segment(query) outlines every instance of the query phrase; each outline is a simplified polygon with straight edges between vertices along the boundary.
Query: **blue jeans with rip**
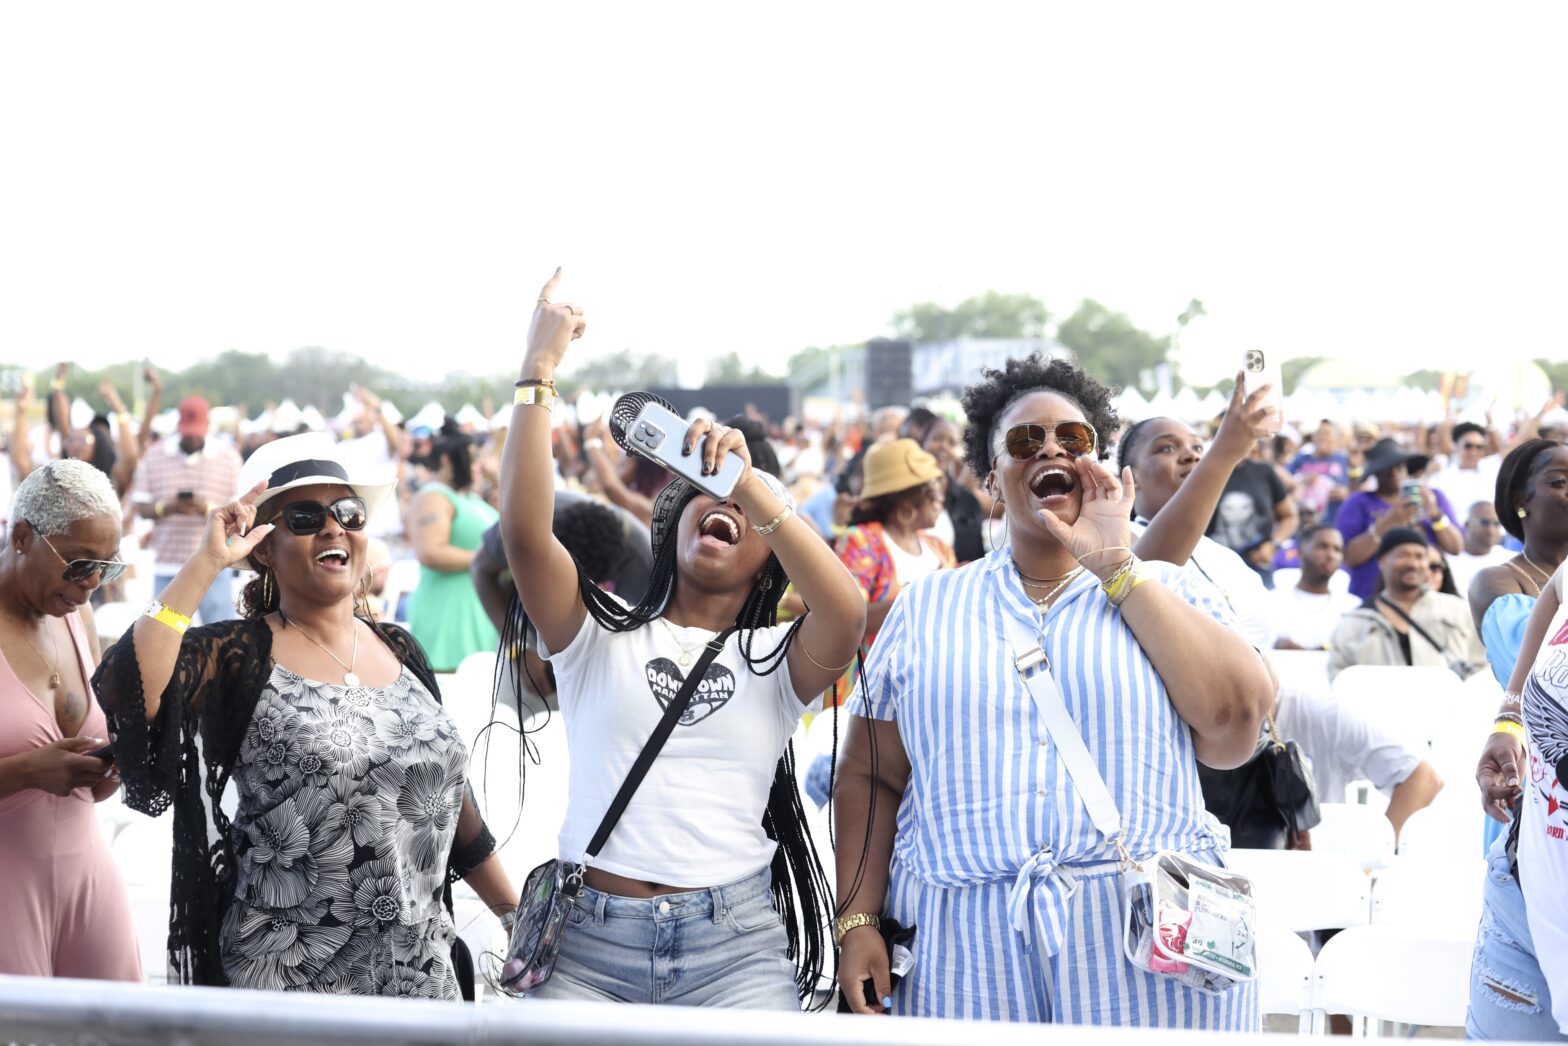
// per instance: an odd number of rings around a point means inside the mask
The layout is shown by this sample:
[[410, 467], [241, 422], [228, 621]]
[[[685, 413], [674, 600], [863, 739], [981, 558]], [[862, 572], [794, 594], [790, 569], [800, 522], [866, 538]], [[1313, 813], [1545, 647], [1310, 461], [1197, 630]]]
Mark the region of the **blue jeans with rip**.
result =
[[771, 869], [724, 886], [645, 899], [626, 898], [585, 887], [569, 912], [555, 970], [550, 980], [528, 994], [530, 998], [567, 999], [799, 1011], [800, 1004], [795, 987], [795, 964], [787, 957], [787, 939], [783, 921], [771, 902]]
[[1567, 1041], [1552, 1016], [1548, 985], [1537, 961], [1526, 917], [1525, 902], [1518, 882], [1511, 873], [1506, 851], [1506, 830], [1494, 843], [1488, 855], [1488, 874], [1483, 896], [1483, 911], [1473, 956], [1469, 1007], [1467, 1014], [1467, 1036], [1472, 1039], [1526, 1041]]

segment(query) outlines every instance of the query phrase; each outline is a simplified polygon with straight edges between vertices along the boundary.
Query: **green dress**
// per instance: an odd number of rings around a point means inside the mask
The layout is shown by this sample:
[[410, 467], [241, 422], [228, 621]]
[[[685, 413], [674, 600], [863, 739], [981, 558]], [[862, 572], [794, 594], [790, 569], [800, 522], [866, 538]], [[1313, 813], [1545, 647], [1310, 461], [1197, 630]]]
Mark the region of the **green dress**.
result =
[[[444, 572], [421, 566], [419, 585], [410, 598], [408, 610], [408, 629], [423, 647], [433, 669], [438, 672], [451, 672], [468, 655], [482, 651], [495, 651], [499, 642], [499, 636], [480, 603], [468, 571]], [[484, 532], [498, 520], [498, 512], [476, 495], [457, 493], [443, 483], [431, 482], [419, 492], [436, 491], [448, 500], [455, 510], [449, 540], [451, 546], [471, 551], [478, 549]]]

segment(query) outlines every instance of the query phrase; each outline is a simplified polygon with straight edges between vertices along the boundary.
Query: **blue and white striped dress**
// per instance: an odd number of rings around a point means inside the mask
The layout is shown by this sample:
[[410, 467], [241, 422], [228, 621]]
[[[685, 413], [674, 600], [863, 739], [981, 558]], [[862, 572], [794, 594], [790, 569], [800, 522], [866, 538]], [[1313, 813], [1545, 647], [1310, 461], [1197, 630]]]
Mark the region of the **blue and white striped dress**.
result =
[[[915, 966], [894, 992], [894, 1013], [926, 1016], [1256, 1031], [1259, 1019], [1254, 985], [1240, 985], [1221, 993], [1204, 992], [1132, 967], [1121, 950], [1120, 878], [1114, 848], [1095, 829], [1014, 667], [1002, 615], [1017, 615], [1040, 632], [1042, 613], [1030, 602], [1005, 547], [964, 568], [934, 574], [904, 591], [890, 612], [866, 665], [867, 690], [859, 714], [896, 722], [912, 770], [899, 810], [886, 913], [916, 927]], [[1180, 719], [1151, 663], [1091, 573], [1070, 583], [1043, 618], [1043, 646], [1069, 709], [1119, 808], [1126, 847], [1139, 858], [1170, 848], [1219, 864], [1229, 835], [1204, 809], [1190, 728]], [[1228, 611], [1203, 579], [1166, 564], [1149, 564], [1147, 573], [1214, 618], [1232, 625]]]

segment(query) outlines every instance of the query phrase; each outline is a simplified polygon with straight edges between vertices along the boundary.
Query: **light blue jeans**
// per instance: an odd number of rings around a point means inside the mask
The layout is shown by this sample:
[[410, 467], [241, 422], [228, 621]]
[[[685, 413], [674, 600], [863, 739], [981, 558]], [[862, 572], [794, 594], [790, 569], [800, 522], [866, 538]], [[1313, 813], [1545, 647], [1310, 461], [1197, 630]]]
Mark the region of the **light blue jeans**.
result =
[[[231, 569], [220, 572], [212, 585], [203, 596], [197, 611], [199, 618], [196, 624], [211, 624], [236, 618], [234, 583], [235, 573]], [[174, 579], [174, 574], [158, 574], [155, 578], [155, 596], [160, 596]]]
[[1536, 959], [1521, 888], [1509, 870], [1505, 833], [1495, 841], [1488, 855], [1489, 867], [1483, 898], [1483, 911], [1472, 961], [1470, 1000], [1467, 1016], [1467, 1036], [1472, 1039], [1524, 1041], [1567, 1041], [1552, 1016], [1548, 985]]
[[770, 868], [722, 887], [636, 900], [585, 888], [570, 911], [553, 977], [528, 997], [799, 1011], [801, 1005], [795, 989], [795, 964], [787, 957], [787, 938], [782, 919], [772, 905]]

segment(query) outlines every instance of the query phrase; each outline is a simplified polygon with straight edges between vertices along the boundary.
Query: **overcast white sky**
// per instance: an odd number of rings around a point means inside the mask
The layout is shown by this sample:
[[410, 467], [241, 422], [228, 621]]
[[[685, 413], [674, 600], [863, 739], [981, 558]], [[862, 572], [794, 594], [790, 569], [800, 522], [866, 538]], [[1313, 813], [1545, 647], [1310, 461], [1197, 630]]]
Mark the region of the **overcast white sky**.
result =
[[6, 4], [0, 18], [0, 361], [102, 363], [142, 355], [175, 367], [228, 347], [280, 354], [317, 343], [417, 373], [511, 368], [539, 283], [560, 263], [592, 324], [582, 353], [629, 347], [699, 359], [730, 350], [772, 364], [804, 345], [857, 341], [883, 332], [892, 311], [915, 300], [953, 301], [989, 288], [1036, 293], [1061, 315], [1091, 295], [1161, 332], [1193, 295], [1214, 314], [1208, 343], [1229, 359], [1244, 342], [1291, 353], [1387, 358], [1405, 368], [1568, 353], [1564, 330], [1568, 69], [1563, 5], [1313, 4], [965, 4], [533, 4]]

